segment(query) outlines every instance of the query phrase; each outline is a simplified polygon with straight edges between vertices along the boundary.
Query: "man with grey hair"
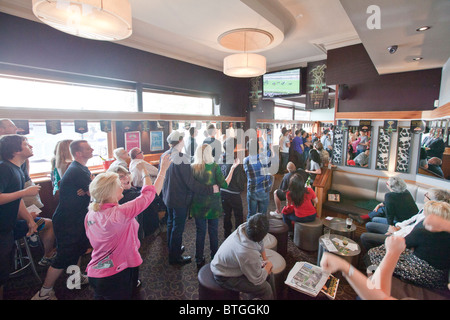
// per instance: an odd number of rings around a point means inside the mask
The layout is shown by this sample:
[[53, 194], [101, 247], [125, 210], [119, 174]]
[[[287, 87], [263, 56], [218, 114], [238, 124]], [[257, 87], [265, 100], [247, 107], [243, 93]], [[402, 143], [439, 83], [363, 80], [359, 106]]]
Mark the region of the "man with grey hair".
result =
[[[364, 248], [369, 249], [383, 244], [386, 238], [391, 235], [406, 237], [414, 228], [418, 224], [424, 220], [425, 216], [422, 209], [415, 215], [408, 219], [393, 225], [388, 225], [383, 223], [369, 222], [365, 225], [368, 232], [362, 234], [360, 238]], [[450, 193], [445, 190], [434, 188], [427, 191], [424, 196], [425, 203], [431, 200], [450, 203]]]
[[131, 159], [130, 158], [127, 151], [122, 147], [118, 148], [116, 148], [113, 152], [114, 156], [116, 160], [111, 164], [108, 170], [109, 171], [113, 171], [115, 167], [121, 166], [127, 168], [128, 168], [128, 164], [127, 160]]
[[144, 165], [153, 183], [156, 178], [158, 174], [158, 169], [154, 166], [144, 160], [143, 152], [140, 148], [136, 147], [130, 150], [130, 155], [131, 161], [129, 166], [129, 170], [132, 175], [132, 186], [140, 188], [143, 186], [143, 181], [144, 177], [142, 177], [142, 171], [139, 167], [138, 164]]

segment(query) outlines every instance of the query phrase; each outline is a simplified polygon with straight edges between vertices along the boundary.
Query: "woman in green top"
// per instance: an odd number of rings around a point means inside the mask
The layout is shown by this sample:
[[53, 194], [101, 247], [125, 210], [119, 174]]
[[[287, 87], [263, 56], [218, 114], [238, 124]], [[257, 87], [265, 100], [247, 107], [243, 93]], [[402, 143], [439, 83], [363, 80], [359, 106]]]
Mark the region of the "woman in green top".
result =
[[[222, 212], [222, 207], [220, 193], [206, 195], [206, 194], [195, 193], [193, 199], [190, 209], [191, 216], [195, 218], [196, 228], [196, 261], [198, 269], [204, 265], [205, 259], [203, 254], [207, 227], [210, 241], [211, 261], [218, 249], [218, 225], [219, 217]], [[208, 185], [217, 185], [221, 188], [227, 188], [228, 184], [231, 180], [234, 170], [239, 163], [239, 159], [236, 159], [226, 179], [224, 178], [219, 165], [215, 163], [212, 154], [212, 147], [208, 144], [204, 144], [197, 148], [192, 166], [194, 178], [201, 183]]]

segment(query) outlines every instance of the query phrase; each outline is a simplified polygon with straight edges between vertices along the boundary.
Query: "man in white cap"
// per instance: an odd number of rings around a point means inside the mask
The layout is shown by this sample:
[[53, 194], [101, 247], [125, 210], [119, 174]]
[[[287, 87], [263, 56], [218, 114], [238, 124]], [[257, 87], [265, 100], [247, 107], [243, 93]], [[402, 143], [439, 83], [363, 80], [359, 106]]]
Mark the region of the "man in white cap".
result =
[[184, 145], [184, 134], [174, 130], [167, 138], [170, 149], [161, 156], [161, 160], [167, 153], [171, 154], [172, 163], [167, 170], [162, 191], [162, 197], [168, 211], [167, 228], [167, 239], [169, 251], [169, 264], [185, 264], [191, 262], [191, 257], [182, 255], [183, 251], [182, 246], [182, 237], [189, 208], [194, 192], [208, 194], [220, 192], [218, 185], [208, 186], [200, 183], [194, 178], [190, 163], [190, 157], [182, 152]]

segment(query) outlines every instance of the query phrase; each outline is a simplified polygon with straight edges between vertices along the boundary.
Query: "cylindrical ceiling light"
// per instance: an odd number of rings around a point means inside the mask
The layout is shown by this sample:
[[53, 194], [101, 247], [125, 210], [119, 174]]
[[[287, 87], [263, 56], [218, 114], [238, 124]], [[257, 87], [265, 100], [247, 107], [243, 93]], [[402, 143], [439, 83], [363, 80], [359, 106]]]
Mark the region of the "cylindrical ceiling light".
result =
[[224, 60], [224, 68], [223, 73], [229, 76], [244, 78], [262, 76], [266, 71], [266, 58], [262, 55], [250, 53], [240, 53], [227, 56]]
[[266, 70], [266, 58], [259, 54], [249, 52], [253, 51], [253, 52], [262, 50], [271, 44], [273, 40], [273, 36], [268, 32], [263, 30], [250, 28], [242, 28], [228, 31], [218, 37], [218, 41], [222, 46], [230, 50], [241, 51], [241, 53], [232, 54], [224, 58], [223, 71], [228, 76], [244, 78], [256, 77], [265, 74]]
[[33, 12], [38, 19], [52, 27], [61, 31], [80, 37], [97, 40], [112, 41], [118, 41], [129, 37], [132, 33], [132, 21], [131, 6], [128, 0], [32, 0]]

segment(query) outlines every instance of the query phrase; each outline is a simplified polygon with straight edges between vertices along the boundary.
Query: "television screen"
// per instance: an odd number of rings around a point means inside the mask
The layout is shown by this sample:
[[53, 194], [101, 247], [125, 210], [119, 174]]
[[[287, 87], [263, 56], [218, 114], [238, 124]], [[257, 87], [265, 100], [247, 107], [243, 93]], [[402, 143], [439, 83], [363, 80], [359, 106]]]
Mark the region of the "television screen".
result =
[[302, 94], [302, 89], [301, 91], [302, 83], [301, 68], [294, 68], [296, 69], [291, 69], [267, 73], [263, 75], [263, 83], [262, 88], [263, 98], [271, 98], [293, 96]]

